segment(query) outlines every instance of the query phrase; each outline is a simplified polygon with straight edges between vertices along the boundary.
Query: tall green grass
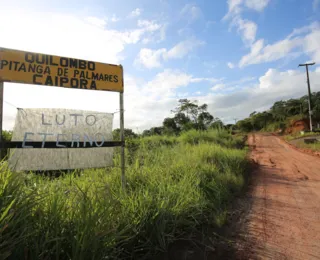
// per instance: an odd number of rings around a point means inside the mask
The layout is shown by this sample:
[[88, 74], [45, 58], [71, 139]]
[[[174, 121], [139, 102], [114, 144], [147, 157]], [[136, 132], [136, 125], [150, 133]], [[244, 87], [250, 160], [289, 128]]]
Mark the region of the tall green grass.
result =
[[220, 226], [224, 224], [226, 209], [229, 203], [245, 186], [247, 170], [246, 150], [239, 149], [240, 140], [235, 140], [225, 132], [217, 131], [199, 133], [193, 131], [176, 138], [152, 137], [130, 142], [126, 155], [128, 163], [126, 168], [127, 186], [126, 193], [121, 190], [119, 155], [114, 156], [115, 167], [106, 169], [92, 169], [63, 175], [54, 179], [34, 174], [19, 174], [10, 172], [5, 163], [2, 165], [0, 177], [0, 259], [150, 259], [156, 254], [167, 250], [170, 243], [181, 238], [187, 238], [201, 225], [206, 224]]

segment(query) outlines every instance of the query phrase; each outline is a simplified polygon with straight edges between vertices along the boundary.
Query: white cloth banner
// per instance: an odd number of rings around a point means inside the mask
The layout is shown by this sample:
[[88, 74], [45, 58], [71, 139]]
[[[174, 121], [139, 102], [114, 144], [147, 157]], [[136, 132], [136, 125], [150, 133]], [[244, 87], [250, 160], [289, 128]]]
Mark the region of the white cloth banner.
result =
[[[12, 141], [18, 141], [23, 142], [28, 148], [10, 149], [9, 166], [12, 170], [17, 171], [56, 170], [94, 168], [102, 168], [113, 164], [113, 147], [82, 148], [78, 142], [85, 142], [86, 147], [96, 144], [100, 145], [107, 141], [112, 141], [112, 134], [113, 114], [89, 111], [66, 109], [48, 109], [19, 109], [17, 114], [13, 131]], [[78, 144], [80, 148], [30, 148], [28, 147], [32, 141], [42, 142], [42, 144], [47, 141], [56, 142], [56, 146], [63, 147], [63, 141], [69, 141], [76, 147]]]

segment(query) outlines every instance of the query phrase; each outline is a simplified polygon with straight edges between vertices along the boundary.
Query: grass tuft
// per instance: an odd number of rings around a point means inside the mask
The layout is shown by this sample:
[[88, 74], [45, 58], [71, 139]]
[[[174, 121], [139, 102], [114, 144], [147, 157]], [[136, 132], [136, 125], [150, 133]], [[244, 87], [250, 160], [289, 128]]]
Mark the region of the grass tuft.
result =
[[224, 224], [226, 217], [226, 209], [231, 200], [241, 192], [245, 185], [248, 165], [246, 158], [247, 151], [240, 148], [244, 139], [234, 138], [226, 132], [218, 131], [200, 132], [192, 131], [184, 133], [179, 137], [168, 137], [154, 136], [130, 141], [126, 148], [127, 164], [126, 174], [127, 180], [127, 190], [124, 194], [121, 188], [119, 154], [115, 154], [115, 167], [106, 169], [95, 169], [85, 170], [80, 173], [64, 174], [55, 179], [34, 174], [19, 174], [11, 172], [6, 168], [6, 162], [3, 162], [0, 177], [0, 259], [121, 259], [149, 259], [157, 253], [166, 251], [171, 243], [180, 238], [187, 237], [205, 223], [219, 227]]

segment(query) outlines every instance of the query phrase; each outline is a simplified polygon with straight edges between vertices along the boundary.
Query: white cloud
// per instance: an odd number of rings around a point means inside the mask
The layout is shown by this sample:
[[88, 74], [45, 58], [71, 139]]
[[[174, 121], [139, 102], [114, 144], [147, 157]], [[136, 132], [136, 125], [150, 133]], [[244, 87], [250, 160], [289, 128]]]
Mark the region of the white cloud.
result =
[[223, 20], [225, 20], [233, 17], [240, 14], [242, 10], [241, 6], [243, 2], [243, 0], [228, 0], [228, 13], [224, 16]]
[[156, 42], [157, 43], [161, 42], [165, 40], [166, 34], [167, 24], [160, 24], [153, 20], [138, 20], [138, 27], [144, 28], [145, 30], [149, 32], [149, 35], [143, 39], [142, 43], [145, 44], [152, 42]]
[[199, 83], [205, 81], [212, 83], [214, 83], [221, 80], [222, 79], [210, 78], [194, 78], [194, 77], [189, 81], [192, 83]]
[[211, 89], [213, 91], [217, 91], [223, 89], [226, 85], [222, 83], [214, 85]]
[[254, 42], [256, 37], [256, 33], [258, 28], [257, 24], [250, 20], [242, 18], [242, 14], [246, 9], [253, 10], [257, 12], [261, 12], [265, 9], [269, 2], [269, 0], [228, 0], [228, 10], [227, 14], [223, 18], [223, 20], [231, 19], [231, 25], [237, 27], [237, 30], [240, 34], [243, 41], [247, 46], [251, 46]]
[[225, 91], [223, 92], [228, 92], [233, 91], [238, 88], [245, 87], [247, 86], [243, 84], [249, 84], [247, 83], [251, 82], [249, 85], [252, 85], [252, 83], [256, 78], [254, 77], [244, 77], [240, 79], [235, 81], [225, 82], [224, 81], [222, 78], [221, 83], [215, 85], [210, 89], [213, 91], [218, 92]]
[[86, 20], [93, 25], [99, 27], [104, 28], [107, 24], [106, 20], [105, 19], [101, 19], [96, 17], [87, 17]]
[[304, 37], [305, 42], [303, 42], [303, 49], [306, 53], [310, 54], [309, 55], [313, 60], [315, 62], [319, 63], [320, 61], [320, 49], [319, 45], [320, 41], [320, 25], [317, 30], [314, 30]]
[[314, 22], [310, 24], [299, 28], [294, 28], [292, 32], [293, 33], [290, 33], [287, 37], [287, 39], [291, 39], [296, 36], [301, 36], [299, 35], [308, 33], [313, 30], [317, 30], [318, 29], [320, 25], [319, 22]]
[[[251, 47], [250, 53], [242, 57], [239, 63], [239, 67], [244, 67], [252, 64], [256, 64], [274, 61], [284, 58], [291, 54], [295, 51], [295, 57], [297, 53], [304, 53], [308, 55], [316, 62], [320, 62], [320, 51], [319, 47], [320, 37], [320, 25], [315, 23], [312, 24], [299, 29], [295, 29], [289, 36], [284, 39], [272, 44], [265, 45], [263, 39], [256, 41]], [[304, 33], [309, 32], [306, 34]]]
[[[144, 37], [151, 35], [159, 31], [159, 26], [154, 22], [141, 21], [136, 28], [121, 31], [104, 28], [104, 22], [107, 20], [77, 17], [73, 15], [50, 12], [35, 13], [17, 9], [8, 11], [4, 8], [0, 8], [0, 24], [6, 26], [0, 26], [1, 43], [1, 47], [76, 58], [106, 63], [117, 64], [121, 63], [123, 56], [123, 52], [127, 45], [141, 42]], [[118, 93], [102, 91], [77, 90], [54, 87], [39, 86], [22, 84], [15, 84], [5, 83], [4, 100], [18, 107], [68, 108], [83, 109], [105, 112], [113, 112], [119, 109], [118, 97]], [[130, 81], [130, 77], [124, 69], [126, 83], [125, 88], [125, 104], [127, 110], [140, 99], [138, 87]], [[16, 109], [4, 102], [4, 129], [12, 128], [16, 112]], [[50, 37], [31, 37], [36, 34], [34, 25], [37, 25], [37, 30], [41, 32], [46, 32], [50, 28]], [[126, 118], [126, 126], [130, 126], [137, 117], [133, 115], [133, 119]], [[120, 114], [115, 114], [114, 126], [118, 127], [119, 123], [118, 116]], [[135, 88], [136, 92], [132, 92]]]
[[102, 28], [102, 29], [106, 27], [107, 26], [107, 22], [110, 21], [114, 23], [119, 21], [121, 19], [114, 14], [113, 14], [111, 18], [99, 18], [91, 16], [85, 18], [85, 20], [95, 26]]
[[233, 21], [237, 24], [238, 28], [238, 32], [240, 32], [243, 42], [244, 42], [249, 45], [251, 45], [255, 40], [257, 29], [257, 25], [253, 22], [249, 20], [238, 18]]
[[125, 78], [125, 85], [127, 90], [125, 92], [125, 123], [126, 127], [129, 127], [136, 131], [142, 131], [147, 128], [161, 125], [164, 118], [168, 116], [173, 116], [170, 112], [177, 104], [179, 98], [191, 96], [186, 89], [186, 87], [193, 83], [205, 82], [212, 83], [216, 81], [216, 79], [210, 78], [198, 78], [178, 70], [166, 69], [156, 75], [152, 80], [145, 82], [129, 76]]
[[197, 78], [190, 74], [185, 73], [179, 70], [165, 69], [164, 71], [157, 74], [154, 79], [146, 83], [144, 87], [142, 88], [142, 92], [145, 93], [154, 100], [160, 100], [163, 98], [167, 98], [169, 97], [174, 98], [176, 95], [176, 89], [181, 87], [185, 87], [193, 83], [197, 83], [204, 82], [213, 83], [219, 80], [218, 79], [212, 78]]
[[166, 49], [162, 48], [154, 51], [150, 49], [144, 48], [142, 49], [141, 49], [135, 61], [135, 65], [140, 65], [140, 64], [149, 69], [162, 67], [161, 66], [161, 59], [162, 55], [166, 52]]
[[182, 9], [180, 13], [182, 16], [187, 17], [187, 18], [190, 23], [193, 22], [201, 17], [202, 13], [201, 9], [197, 6], [198, 5], [187, 3]]
[[148, 31], [155, 31], [160, 29], [161, 27], [162, 26], [158, 24], [154, 21], [146, 20], [138, 20], [138, 26], [144, 28]]
[[164, 55], [164, 59], [171, 59], [182, 58], [188, 54], [191, 51], [197, 47], [198, 47], [204, 44], [204, 42], [203, 41], [195, 40], [186, 40], [179, 43], [172, 48], [166, 53]]
[[114, 13], [111, 19], [112, 22], [116, 22], [121, 20], [119, 19], [121, 18], [117, 17]]
[[245, 8], [259, 12], [263, 11], [267, 6], [269, 4], [270, 0], [229, 0], [227, 1], [228, 5], [228, 11], [226, 15], [225, 15], [223, 19], [228, 19], [233, 17], [238, 16], [245, 10]]
[[186, 86], [191, 83], [192, 79], [193, 79], [192, 75], [187, 74], [182, 72], [178, 70], [173, 70], [167, 69], [162, 72], [157, 74], [153, 80], [147, 83], [145, 87], [144, 86], [144, 91], [149, 94], [155, 99], [159, 99], [163, 97], [171, 97], [175, 94], [173, 90], [179, 87], [182, 87]]
[[259, 12], [263, 11], [268, 4], [270, 0], [246, 0], [245, 5], [249, 8]]
[[227, 66], [231, 69], [233, 69], [235, 66], [233, 63], [229, 62], [228, 61]]
[[142, 65], [147, 68], [154, 68], [161, 67], [161, 63], [168, 60], [173, 59], [180, 59], [184, 57], [190, 52], [196, 48], [204, 44], [204, 42], [197, 40], [187, 40], [180, 42], [176, 45], [170, 49], [163, 48], [156, 50], [149, 49], [145, 48], [141, 49], [136, 59], [135, 60], [135, 65]]
[[134, 9], [130, 14], [129, 17], [137, 17], [141, 15], [142, 11], [142, 10], [143, 9], [138, 8]]
[[[97, 18], [82, 19], [72, 15], [55, 13], [30, 13], [19, 10], [8, 12], [1, 8], [0, 15], [0, 24], [6, 24], [6, 26], [0, 26], [1, 46], [9, 48], [26, 50], [70, 57], [86, 59], [109, 63], [114, 63], [118, 64], [122, 59], [121, 53], [127, 44], [134, 44], [139, 42], [145, 36], [155, 33], [161, 27], [154, 22], [141, 21], [139, 27], [134, 29], [120, 31], [101, 28], [105, 21]], [[34, 24], [37, 24], [38, 31], [47, 31], [50, 27], [50, 34], [55, 35], [60, 37], [30, 37], [33, 33]], [[69, 39], [76, 39], [77, 42], [72, 41]], [[79, 35], [86, 35], [80, 38]]]
[[122, 32], [122, 37], [123, 39], [127, 44], [132, 43], [136, 43], [140, 41], [143, 38], [142, 42], [145, 43], [147, 38], [150, 42], [153, 38], [162, 33], [161, 30], [162, 25], [159, 24], [154, 21], [144, 20], [138, 20], [137, 24], [139, 28], [138, 28], [134, 30]]
[[[196, 98], [201, 102], [204, 102], [208, 104], [208, 110], [215, 116], [222, 118], [224, 122], [234, 122], [233, 118], [235, 117], [239, 119], [246, 117], [253, 111], [260, 111], [269, 109], [275, 101], [286, 100], [292, 98], [298, 98], [307, 94], [306, 75], [303, 69], [290, 70], [286, 71], [281, 71], [273, 69], [268, 69], [265, 74], [260, 77], [258, 82], [252, 86], [235, 91], [231, 93], [220, 94], [216, 92], [208, 95]], [[311, 91], [320, 91], [320, 70], [310, 72]], [[224, 88], [231, 87], [226, 82]]]

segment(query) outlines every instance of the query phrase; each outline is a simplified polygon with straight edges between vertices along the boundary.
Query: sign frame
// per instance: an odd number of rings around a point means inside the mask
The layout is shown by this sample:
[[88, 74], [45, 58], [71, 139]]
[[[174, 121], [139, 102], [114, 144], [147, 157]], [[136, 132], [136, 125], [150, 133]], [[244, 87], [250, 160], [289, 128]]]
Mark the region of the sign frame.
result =
[[[124, 81], [123, 68], [122, 64], [118, 65], [103, 63], [97, 63], [101, 67], [116, 66], [120, 71], [121, 75], [117, 74], [119, 82], [116, 87], [108, 87], [108, 84], [104, 84], [104, 88], [77, 88], [55, 84], [50, 85], [42, 84], [37, 84], [39, 85], [68, 88], [93, 90], [104, 91], [119, 92], [120, 121], [120, 141], [113, 141], [105, 142], [104, 147], [120, 147], [121, 163], [121, 177], [122, 187], [125, 191], [126, 184], [125, 171], [125, 148], [124, 125]], [[4, 86], [4, 82], [16, 83], [21, 84], [32, 84], [29, 79], [25, 81], [17, 80], [9, 80], [1, 79], [1, 73], [0, 75], [0, 141], [0, 155], [2, 159], [4, 148], [11, 148], [22, 149], [22, 142], [5, 142], [3, 139], [3, 116]], [[60, 58], [69, 59], [86, 62], [87, 64], [92, 61], [76, 59], [65, 57], [55, 56], [48, 54], [38, 53], [26, 51], [4, 48], [0, 47], [0, 73], [3, 67], [3, 64], [1, 64], [1, 51], [18, 52], [19, 54], [28, 53], [31, 58], [31, 54], [46, 57], [54, 57], [47, 60], [51, 59], [56, 60]], [[46, 148], [54, 148], [58, 149], [61, 147], [55, 147], [56, 142], [46, 142]], [[42, 149], [41, 146], [42, 142], [33, 142], [34, 149]], [[69, 147], [69, 142], [65, 143], [68, 148], [74, 149], [79, 148], [76, 146], [72, 147], [71, 144]], [[102, 79], [111, 79], [109, 77], [102, 77]], [[15, 76], [15, 73], [11, 73], [10, 77]], [[109, 75], [107, 74], [100, 74], [102, 75]], [[85, 148], [91, 148], [90, 146]], [[4, 71], [2, 73], [4, 76]], [[95, 62], [91, 63], [95, 64]], [[56, 81], [55, 83], [60, 81]]]
[[123, 91], [123, 69], [121, 65], [117, 65], [61, 56], [57, 56], [49, 54], [30, 52], [0, 47], [0, 81], [16, 83], [72, 88], [99, 90], [121, 92]]

